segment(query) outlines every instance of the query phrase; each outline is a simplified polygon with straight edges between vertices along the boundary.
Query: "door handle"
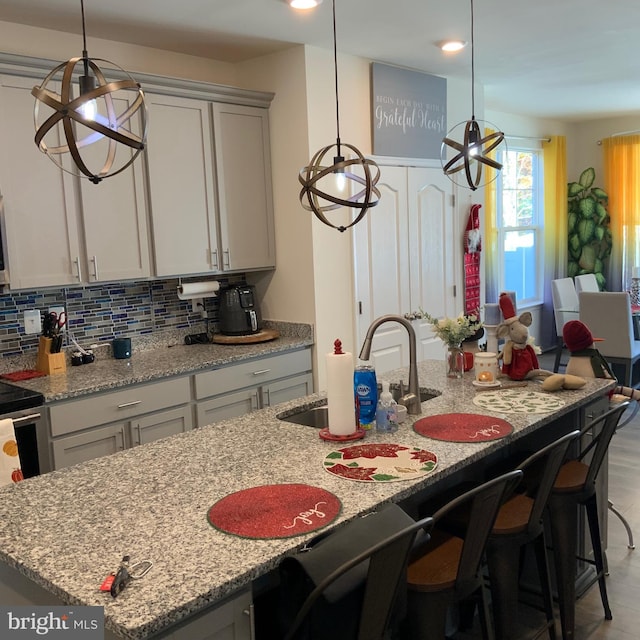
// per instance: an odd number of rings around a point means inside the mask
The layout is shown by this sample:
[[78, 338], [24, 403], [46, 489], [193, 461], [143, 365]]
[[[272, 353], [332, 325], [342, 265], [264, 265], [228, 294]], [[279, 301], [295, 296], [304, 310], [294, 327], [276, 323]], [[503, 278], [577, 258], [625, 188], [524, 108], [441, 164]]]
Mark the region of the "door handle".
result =
[[133, 401], [125, 403], [118, 405], [117, 406], [118, 409], [126, 408], [140, 404], [142, 401], [140, 400], [136, 400], [138, 401]]

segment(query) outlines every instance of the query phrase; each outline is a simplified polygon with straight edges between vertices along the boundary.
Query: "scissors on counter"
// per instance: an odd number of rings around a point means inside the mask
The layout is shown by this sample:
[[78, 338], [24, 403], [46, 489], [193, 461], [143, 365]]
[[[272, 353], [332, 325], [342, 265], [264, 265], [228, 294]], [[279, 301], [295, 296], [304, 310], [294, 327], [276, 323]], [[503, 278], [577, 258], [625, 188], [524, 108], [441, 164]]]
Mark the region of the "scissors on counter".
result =
[[52, 339], [50, 353], [57, 353], [61, 350], [63, 338], [61, 331], [67, 322], [66, 312], [62, 311], [59, 315], [55, 312], [47, 312], [44, 317], [43, 324], [43, 335]]
[[148, 573], [152, 566], [152, 561], [142, 561], [135, 564], [130, 564], [130, 555], [125, 555], [122, 560], [110, 588], [110, 592], [113, 598], [118, 596], [132, 579], [137, 579], [141, 578]]

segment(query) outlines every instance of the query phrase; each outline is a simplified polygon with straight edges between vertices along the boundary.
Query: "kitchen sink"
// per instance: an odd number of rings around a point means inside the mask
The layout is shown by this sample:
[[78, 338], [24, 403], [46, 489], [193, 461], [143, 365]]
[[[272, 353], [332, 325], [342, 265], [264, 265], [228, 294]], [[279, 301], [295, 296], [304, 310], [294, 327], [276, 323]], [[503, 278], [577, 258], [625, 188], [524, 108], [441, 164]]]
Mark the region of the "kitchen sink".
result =
[[[317, 428], [323, 428], [328, 427], [328, 408], [326, 399], [316, 402], [314, 406], [305, 406], [304, 408], [288, 410], [276, 416], [280, 420], [305, 426]], [[436, 397], [441, 394], [425, 388], [420, 388], [420, 401], [424, 402]], [[390, 384], [390, 390], [396, 402], [400, 396], [400, 389], [398, 384]]]

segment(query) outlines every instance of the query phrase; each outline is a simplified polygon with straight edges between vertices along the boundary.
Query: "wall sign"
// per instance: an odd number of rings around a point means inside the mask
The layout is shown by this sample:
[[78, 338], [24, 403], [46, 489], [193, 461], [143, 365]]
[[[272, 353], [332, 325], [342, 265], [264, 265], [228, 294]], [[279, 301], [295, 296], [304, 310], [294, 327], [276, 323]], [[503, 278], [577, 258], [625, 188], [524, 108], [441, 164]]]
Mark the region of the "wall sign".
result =
[[372, 92], [371, 109], [373, 148], [374, 155], [414, 158], [440, 159], [441, 142], [447, 131], [446, 114], [446, 78], [378, 63], [372, 63]]

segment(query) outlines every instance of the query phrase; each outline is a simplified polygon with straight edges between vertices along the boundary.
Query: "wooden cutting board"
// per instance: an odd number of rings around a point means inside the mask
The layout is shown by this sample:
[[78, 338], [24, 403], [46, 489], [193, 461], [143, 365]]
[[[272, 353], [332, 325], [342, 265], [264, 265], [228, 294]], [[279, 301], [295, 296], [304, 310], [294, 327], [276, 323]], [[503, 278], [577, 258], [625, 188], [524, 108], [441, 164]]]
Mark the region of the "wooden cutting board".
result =
[[279, 337], [279, 332], [275, 330], [266, 329], [253, 334], [241, 336], [232, 336], [220, 334], [215, 334], [212, 339], [212, 342], [218, 344], [245, 344], [265, 342], [275, 339]]

